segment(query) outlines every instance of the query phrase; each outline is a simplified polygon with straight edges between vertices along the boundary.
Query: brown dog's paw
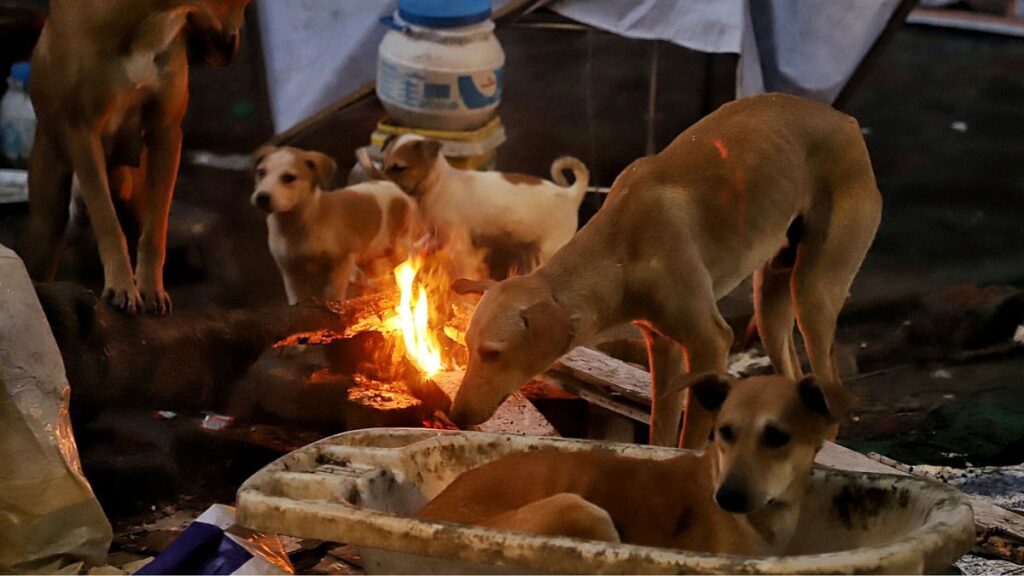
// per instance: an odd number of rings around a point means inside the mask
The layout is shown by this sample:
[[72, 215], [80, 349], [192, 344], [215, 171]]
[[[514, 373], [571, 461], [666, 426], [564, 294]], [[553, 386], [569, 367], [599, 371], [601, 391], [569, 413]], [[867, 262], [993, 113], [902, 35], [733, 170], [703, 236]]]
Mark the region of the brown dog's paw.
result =
[[172, 302], [168, 293], [161, 288], [152, 290], [143, 290], [141, 293], [142, 308], [146, 313], [161, 316], [170, 314], [172, 310]]
[[103, 288], [102, 299], [112, 306], [126, 313], [134, 315], [142, 310], [142, 300], [138, 289], [133, 286], [128, 288], [108, 287]]

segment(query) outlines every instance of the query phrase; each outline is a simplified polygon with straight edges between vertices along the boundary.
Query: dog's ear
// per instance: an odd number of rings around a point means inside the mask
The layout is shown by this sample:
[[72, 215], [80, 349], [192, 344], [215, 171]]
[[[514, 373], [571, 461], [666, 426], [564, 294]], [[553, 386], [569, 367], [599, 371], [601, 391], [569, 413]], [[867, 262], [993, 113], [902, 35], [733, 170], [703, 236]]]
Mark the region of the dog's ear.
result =
[[426, 140], [417, 141], [417, 145], [424, 160], [431, 161], [431, 162], [437, 159], [440, 154], [442, 146], [441, 141], [428, 139]]
[[398, 135], [394, 134], [390, 134], [385, 137], [380, 146], [381, 154], [381, 159], [386, 159], [389, 154], [390, 154], [392, 145], [397, 139]]
[[532, 341], [542, 346], [544, 350], [557, 348], [562, 353], [567, 351], [575, 336], [576, 330], [576, 320], [570, 316], [566, 310], [553, 301], [541, 300], [522, 310], [520, 314], [526, 328], [530, 335]]
[[822, 383], [813, 375], [808, 375], [800, 380], [797, 384], [798, 394], [803, 405], [812, 413], [824, 417], [828, 423], [834, 423], [840, 421], [852, 407], [854, 400], [852, 395], [839, 385], [835, 385], [827, 383]]
[[451, 290], [459, 295], [474, 294], [482, 294], [498, 283], [492, 279], [481, 280], [473, 280], [465, 278], [461, 278], [451, 282]]
[[717, 413], [725, 401], [731, 389], [732, 384], [728, 378], [720, 374], [711, 372], [699, 375], [691, 379], [689, 387], [691, 392], [691, 398], [695, 398], [700, 405], [711, 413]]
[[254, 171], [266, 157], [278, 150], [277, 147], [270, 145], [263, 145], [252, 154], [252, 168]]
[[250, 0], [218, 0], [214, 2], [192, 2], [187, 16], [189, 55], [192, 62], [202, 61], [216, 67], [227, 67], [237, 58], [240, 46], [240, 30], [244, 21], [245, 9]]
[[320, 188], [325, 189], [329, 187], [334, 177], [337, 170], [337, 163], [331, 158], [323, 153], [312, 151], [306, 151], [304, 157], [305, 161], [316, 177], [316, 182]]

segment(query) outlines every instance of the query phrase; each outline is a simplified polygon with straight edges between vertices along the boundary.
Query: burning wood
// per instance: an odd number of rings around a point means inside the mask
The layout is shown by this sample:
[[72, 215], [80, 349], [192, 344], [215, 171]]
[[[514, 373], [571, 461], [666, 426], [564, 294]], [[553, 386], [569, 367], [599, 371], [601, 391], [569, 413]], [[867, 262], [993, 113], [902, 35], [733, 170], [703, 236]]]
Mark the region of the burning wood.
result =
[[445, 428], [453, 426], [444, 415], [451, 405], [451, 397], [440, 388], [436, 379], [451, 380], [446, 374], [457, 373], [468, 359], [464, 336], [475, 306], [476, 296], [465, 297], [452, 290], [452, 278], [478, 278], [488, 276], [482, 263], [483, 253], [473, 248], [467, 237], [441, 247], [427, 246], [394, 269], [390, 279], [382, 278], [375, 282], [377, 286], [392, 286], [388, 290], [339, 302], [326, 303], [343, 329], [328, 327], [294, 334], [277, 342], [274, 347], [334, 344], [327, 349], [332, 368], [355, 383], [347, 392], [347, 400], [373, 419], [378, 416], [368, 414], [413, 410], [422, 415], [422, 422], [428, 427]]

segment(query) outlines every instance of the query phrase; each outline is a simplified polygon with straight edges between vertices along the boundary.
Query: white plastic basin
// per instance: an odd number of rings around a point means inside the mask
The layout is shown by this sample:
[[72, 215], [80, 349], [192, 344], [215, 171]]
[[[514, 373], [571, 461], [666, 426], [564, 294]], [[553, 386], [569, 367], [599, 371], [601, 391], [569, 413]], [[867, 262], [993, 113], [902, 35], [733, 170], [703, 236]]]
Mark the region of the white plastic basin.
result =
[[368, 573], [730, 573], [773, 574], [831, 573], [930, 573], [950, 565], [973, 546], [974, 538], [973, 514], [965, 496], [948, 486], [919, 478], [816, 469], [789, 555], [776, 557], [720, 556], [667, 549], [526, 534], [414, 519], [410, 516], [463, 472], [508, 453], [546, 448], [570, 451], [602, 449], [635, 457], [663, 459], [679, 454], [673, 449], [561, 439], [413, 429], [373, 429], [345, 433], [314, 443], [277, 460], [247, 480], [238, 492], [238, 520], [249, 528], [308, 538], [348, 543], [361, 548]]

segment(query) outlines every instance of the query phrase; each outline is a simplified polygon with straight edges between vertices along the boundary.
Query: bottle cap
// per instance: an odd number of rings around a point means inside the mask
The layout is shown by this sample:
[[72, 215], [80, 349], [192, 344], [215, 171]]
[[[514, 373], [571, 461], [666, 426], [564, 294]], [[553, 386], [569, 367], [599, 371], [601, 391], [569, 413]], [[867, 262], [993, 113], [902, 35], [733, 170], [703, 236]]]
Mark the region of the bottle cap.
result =
[[30, 76], [30, 62], [19, 62], [11, 65], [10, 76], [11, 78], [27, 86]]
[[448, 28], [465, 26], [485, 21], [491, 16], [491, 0], [399, 0], [398, 7], [399, 17], [404, 21], [411, 24], [427, 27], [440, 28]]

